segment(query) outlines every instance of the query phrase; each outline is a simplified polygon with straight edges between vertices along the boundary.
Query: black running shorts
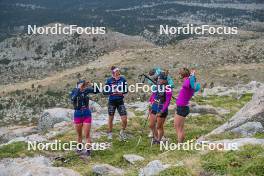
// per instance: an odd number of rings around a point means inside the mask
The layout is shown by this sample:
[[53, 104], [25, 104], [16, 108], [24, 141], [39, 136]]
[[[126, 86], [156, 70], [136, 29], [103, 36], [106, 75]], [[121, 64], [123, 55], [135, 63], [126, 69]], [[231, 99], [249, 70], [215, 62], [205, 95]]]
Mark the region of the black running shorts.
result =
[[112, 100], [114, 101], [110, 101], [108, 104], [108, 112], [109, 116], [114, 116], [116, 110], [116, 108], [120, 116], [124, 116], [127, 115], [126, 106], [125, 108], [124, 101], [122, 100]]
[[177, 106], [176, 111], [177, 115], [184, 117], [186, 117], [190, 112], [189, 106]]

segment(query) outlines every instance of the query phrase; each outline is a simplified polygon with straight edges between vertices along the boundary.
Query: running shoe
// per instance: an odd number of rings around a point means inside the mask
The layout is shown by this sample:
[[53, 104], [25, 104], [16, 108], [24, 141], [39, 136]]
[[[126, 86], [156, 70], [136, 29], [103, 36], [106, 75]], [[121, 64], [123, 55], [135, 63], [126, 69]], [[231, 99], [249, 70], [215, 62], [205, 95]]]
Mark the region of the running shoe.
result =
[[160, 141], [154, 138], [152, 138], [151, 141], [151, 146], [154, 144], [160, 144]]
[[153, 138], [153, 134], [151, 130], [148, 135], [149, 138]]
[[121, 130], [120, 131], [119, 136], [121, 141], [123, 141], [127, 140], [127, 135], [123, 129]]
[[89, 157], [91, 156], [91, 149], [87, 149], [84, 153], [83, 155]]

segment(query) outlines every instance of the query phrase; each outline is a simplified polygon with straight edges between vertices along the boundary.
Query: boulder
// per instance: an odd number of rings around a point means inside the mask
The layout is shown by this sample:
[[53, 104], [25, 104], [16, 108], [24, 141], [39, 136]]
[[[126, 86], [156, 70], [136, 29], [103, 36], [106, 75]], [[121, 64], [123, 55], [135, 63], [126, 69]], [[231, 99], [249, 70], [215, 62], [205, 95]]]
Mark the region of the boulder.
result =
[[48, 158], [41, 156], [37, 157], [31, 158], [28, 157], [24, 158], [9, 159], [5, 159], [1, 160], [0, 168], [1, 172], [0, 176], [18, 176], [16, 175], [27, 176], [35, 175], [42, 176], [51, 176], [55, 175], [66, 176], [80, 176], [80, 174], [70, 169], [59, 167], [52, 167], [52, 163]]
[[54, 109], [50, 109], [44, 110], [43, 114], [41, 116], [38, 121], [38, 129], [41, 131], [46, 131], [50, 129], [51, 128], [53, 128], [56, 123], [59, 123], [65, 121], [72, 121], [73, 117], [73, 115], [74, 111], [72, 109], [58, 108], [52, 108]]
[[253, 96], [251, 101], [249, 102], [229, 120], [224, 124], [215, 129], [206, 136], [213, 134], [219, 134], [224, 132], [233, 130], [234, 129], [239, 127], [248, 122], [260, 122], [262, 125], [263, 127], [264, 121], [264, 86], [260, 88], [259, 88]]
[[262, 133], [264, 130], [264, 129], [261, 123], [259, 122], [248, 122], [238, 127], [231, 130], [231, 132], [237, 133], [242, 135], [243, 137], [252, 136], [257, 133]]
[[121, 176], [125, 174], [125, 172], [121, 169], [114, 167], [108, 164], [100, 164], [93, 166], [92, 170], [94, 174], [99, 175], [106, 176], [110, 175], [108, 176]]
[[144, 158], [138, 155], [132, 154], [125, 154], [127, 155], [123, 155], [123, 158], [131, 164], [134, 164], [138, 161], [143, 161], [144, 159]]
[[164, 166], [160, 160], [156, 160], [149, 162], [146, 167], [145, 167], [141, 169], [140, 168], [139, 176], [152, 176], [157, 175], [162, 171], [170, 167], [172, 165], [167, 164], [165, 165]]

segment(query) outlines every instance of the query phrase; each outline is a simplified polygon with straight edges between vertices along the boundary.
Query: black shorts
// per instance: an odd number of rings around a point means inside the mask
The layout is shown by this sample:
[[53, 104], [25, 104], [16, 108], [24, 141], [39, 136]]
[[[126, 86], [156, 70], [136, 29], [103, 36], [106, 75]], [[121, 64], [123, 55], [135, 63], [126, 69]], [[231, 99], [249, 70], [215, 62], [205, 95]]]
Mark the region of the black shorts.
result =
[[[166, 118], [168, 114], [168, 111], [164, 111], [166, 112], [161, 113], [160, 117], [162, 118]], [[151, 110], [151, 113], [155, 115], [157, 114], [157, 111]]]
[[186, 117], [190, 112], [189, 106], [177, 106], [176, 111], [177, 115], [179, 115], [183, 117]]
[[108, 104], [108, 115], [110, 116], [114, 116], [116, 110], [116, 108], [120, 116], [124, 116], [127, 115], [126, 106], [125, 108], [124, 101], [122, 100], [112, 100], [114, 101], [110, 101]]

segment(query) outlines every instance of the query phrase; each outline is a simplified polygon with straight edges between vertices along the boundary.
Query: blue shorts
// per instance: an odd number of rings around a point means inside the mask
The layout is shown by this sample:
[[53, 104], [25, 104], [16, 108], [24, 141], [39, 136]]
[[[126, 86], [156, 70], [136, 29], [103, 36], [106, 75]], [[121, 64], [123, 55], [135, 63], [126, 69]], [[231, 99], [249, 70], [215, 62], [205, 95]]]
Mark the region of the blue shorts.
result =
[[79, 110], [75, 110], [74, 115], [74, 123], [77, 124], [86, 123], [91, 124], [92, 120], [92, 117], [90, 109], [86, 108]]
[[[151, 109], [151, 113], [155, 115], [161, 112], [163, 108], [163, 104], [153, 103]], [[165, 110], [165, 111], [161, 113], [160, 117], [162, 118], [166, 118], [168, 114], [168, 109]]]

